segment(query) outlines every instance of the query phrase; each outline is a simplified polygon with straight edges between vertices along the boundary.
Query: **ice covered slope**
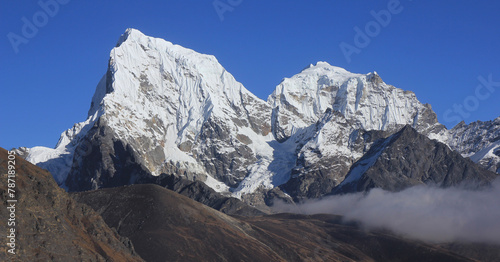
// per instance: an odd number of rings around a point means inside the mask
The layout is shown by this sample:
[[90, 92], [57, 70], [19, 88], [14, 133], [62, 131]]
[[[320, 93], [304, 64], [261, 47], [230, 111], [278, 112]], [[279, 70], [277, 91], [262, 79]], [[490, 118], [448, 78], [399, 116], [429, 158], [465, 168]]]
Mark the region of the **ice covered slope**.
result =
[[463, 121], [449, 131], [450, 133], [449, 144], [451, 148], [461, 153], [465, 157], [469, 157], [475, 162], [490, 170], [500, 174], [500, 117], [499, 117], [492, 121], [477, 121], [466, 125]]
[[272, 126], [273, 133], [278, 140], [285, 140], [297, 131], [318, 121], [326, 109], [330, 108], [341, 113], [347, 120], [354, 120], [356, 127], [366, 130], [390, 130], [403, 125], [409, 124], [424, 134], [430, 134], [435, 138], [443, 141], [444, 139], [438, 135], [445, 128], [438, 123], [436, 115], [428, 104], [423, 104], [418, 101], [414, 93], [410, 91], [406, 91], [384, 83], [376, 72], [365, 74], [355, 74], [338, 67], [332, 66], [325, 62], [319, 62], [315, 65], [311, 65], [298, 74], [290, 78], [285, 78], [268, 98], [268, 103], [273, 107]]
[[[270, 148], [265, 146], [266, 136], [270, 133], [268, 106], [261, 100], [252, 94], [218, 63], [214, 56], [204, 55], [160, 39], [146, 36], [134, 29], [129, 29], [121, 38], [117, 47], [112, 50], [109, 69], [112, 80], [110, 85], [98, 87], [90, 114], [98, 108], [104, 111], [103, 117], [108, 126], [114, 130], [118, 139], [130, 143], [135, 151], [144, 159], [143, 165], [154, 174], [171, 171], [165, 164], [178, 168], [177, 172], [207, 173], [231, 186], [247, 175], [247, 166], [258, 156], [269, 154]], [[230, 173], [232, 178], [221, 176]]]

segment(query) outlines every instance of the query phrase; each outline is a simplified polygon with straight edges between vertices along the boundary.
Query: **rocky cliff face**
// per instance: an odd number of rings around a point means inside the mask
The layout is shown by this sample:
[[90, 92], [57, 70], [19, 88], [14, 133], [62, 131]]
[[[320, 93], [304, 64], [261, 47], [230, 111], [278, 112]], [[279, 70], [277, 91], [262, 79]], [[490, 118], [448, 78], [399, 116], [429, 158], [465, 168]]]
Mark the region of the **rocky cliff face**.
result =
[[[377, 73], [355, 74], [323, 62], [310, 66], [295, 76], [283, 80], [265, 102], [253, 95], [218, 63], [215, 57], [198, 53], [163, 40], [147, 36], [134, 29], [127, 29], [111, 52], [107, 71], [97, 86], [86, 121], [77, 124], [63, 133], [55, 149], [38, 147], [16, 151], [28, 160], [50, 171], [60, 186], [70, 191], [78, 191], [132, 184], [167, 175], [203, 183], [219, 194], [236, 197], [257, 206], [271, 203], [270, 196], [288, 199], [316, 198], [329, 193], [341, 184], [357, 163], [382, 139], [389, 137], [407, 125], [428, 138], [448, 144], [464, 155], [492, 170], [498, 167], [497, 136], [485, 131], [484, 135], [473, 137], [474, 128], [446, 130], [438, 121], [430, 105], [419, 103], [415, 94], [384, 83]], [[479, 180], [485, 178], [480, 170], [474, 168]], [[472, 143], [471, 139], [480, 141], [484, 138], [490, 142]], [[487, 131], [486, 124], [477, 125], [479, 129]]]

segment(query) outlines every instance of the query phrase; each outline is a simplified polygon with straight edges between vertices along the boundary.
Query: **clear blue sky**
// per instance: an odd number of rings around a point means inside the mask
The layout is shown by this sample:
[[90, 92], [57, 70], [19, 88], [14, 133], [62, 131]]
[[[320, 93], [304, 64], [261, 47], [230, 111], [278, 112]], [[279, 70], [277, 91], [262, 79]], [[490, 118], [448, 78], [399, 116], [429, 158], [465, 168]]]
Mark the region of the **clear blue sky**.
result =
[[[265, 100], [282, 78], [292, 76], [311, 63], [322, 60], [356, 73], [377, 71], [385, 82], [406, 90], [413, 90], [422, 103], [431, 103], [440, 120], [450, 128], [460, 120], [470, 121], [494, 119], [500, 115], [500, 87], [483, 88], [475, 95], [480, 75], [487, 80], [491, 73], [492, 82], [500, 82], [500, 3], [496, 1], [437, 1], [401, 0], [397, 8], [387, 9], [391, 1], [313, 0], [304, 1], [222, 0], [217, 3], [233, 3], [232, 11], [222, 12], [222, 22], [211, 0], [143, 1], [94, 1], [60, 0], [59, 9], [50, 16], [36, 1], [3, 1], [0, 13], [0, 81], [1, 90], [0, 117], [0, 146], [6, 148], [40, 145], [54, 147], [61, 132], [86, 119], [92, 95], [99, 80], [105, 72], [110, 51], [126, 28], [136, 28], [148, 35], [162, 38], [200, 52], [215, 55], [223, 66], [251, 91]], [[358, 43], [358, 53], [353, 53], [348, 62], [339, 45], [343, 42], [356, 48], [355, 28], [365, 31], [366, 24], [371, 31], [370, 44]], [[376, 19], [370, 14], [382, 10], [392, 10], [391, 20], [386, 26], [374, 25]], [[37, 34], [23, 36], [23, 16], [32, 23], [34, 18], [39, 26]], [[464, 104], [464, 99], [469, 103], [466, 118], [451, 110], [446, 120], [444, 114], [455, 105]], [[16, 38], [18, 53], [11, 43], [13, 34], [26, 39]]]

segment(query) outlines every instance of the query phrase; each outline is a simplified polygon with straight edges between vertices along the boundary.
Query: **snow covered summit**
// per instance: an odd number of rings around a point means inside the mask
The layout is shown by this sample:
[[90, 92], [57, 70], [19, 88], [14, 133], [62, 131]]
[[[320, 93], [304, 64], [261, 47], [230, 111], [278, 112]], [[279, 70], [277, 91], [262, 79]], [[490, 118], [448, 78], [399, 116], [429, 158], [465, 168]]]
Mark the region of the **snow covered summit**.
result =
[[275, 109], [273, 116], [273, 131], [278, 139], [285, 139], [299, 129], [310, 125], [318, 121], [327, 108], [340, 112], [348, 119], [354, 119], [359, 128], [370, 130], [387, 130], [401, 125], [410, 124], [415, 128], [425, 133], [438, 133], [437, 129], [443, 128], [437, 121], [437, 117], [428, 105], [424, 105], [418, 101], [414, 93], [409, 91], [405, 91], [384, 83], [376, 72], [365, 74], [355, 74], [338, 67], [332, 66], [325, 62], [318, 62], [315, 66], [312, 65], [293, 77], [284, 79], [269, 97], [268, 101]]

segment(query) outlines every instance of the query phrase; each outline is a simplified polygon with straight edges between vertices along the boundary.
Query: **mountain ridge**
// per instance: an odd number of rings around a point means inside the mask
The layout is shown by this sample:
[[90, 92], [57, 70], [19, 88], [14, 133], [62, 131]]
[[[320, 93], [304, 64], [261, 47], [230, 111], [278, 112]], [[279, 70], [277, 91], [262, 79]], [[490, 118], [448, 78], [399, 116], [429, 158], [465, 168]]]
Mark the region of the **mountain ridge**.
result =
[[496, 174], [492, 172], [482, 172], [470, 159], [458, 160], [462, 158], [459, 153], [451, 150], [444, 144], [426, 138], [408, 125], [399, 131], [371, 147], [368, 153], [352, 166], [346, 178], [336, 190], [343, 193], [350, 192], [360, 192], [367, 191], [373, 188], [379, 188], [389, 191], [400, 191], [406, 188], [423, 184], [438, 185], [442, 187], [465, 186], [473, 187], [477, 185], [484, 186], [486, 181], [491, 181], [496, 178]]

